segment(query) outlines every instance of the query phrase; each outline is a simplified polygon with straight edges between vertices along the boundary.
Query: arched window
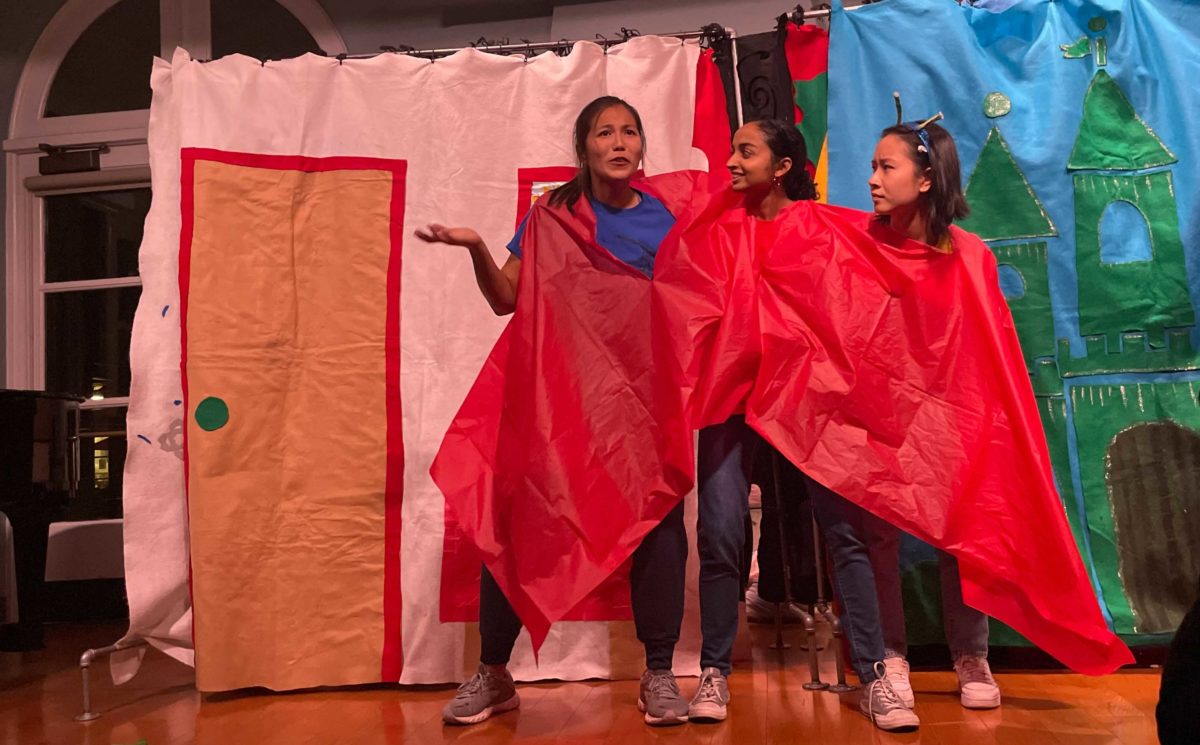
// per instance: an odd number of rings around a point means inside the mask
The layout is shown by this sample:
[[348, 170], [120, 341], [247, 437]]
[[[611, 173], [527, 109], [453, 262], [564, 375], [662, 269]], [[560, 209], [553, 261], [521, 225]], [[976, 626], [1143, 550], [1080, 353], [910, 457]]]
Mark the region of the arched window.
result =
[[1117, 264], [1148, 261], [1153, 261], [1153, 250], [1147, 220], [1139, 208], [1129, 201], [1117, 200], [1109, 204], [1102, 213], [1099, 232], [1101, 261], [1106, 264]]
[[999, 264], [998, 269], [998, 282], [1004, 297], [1010, 300], [1016, 300], [1024, 297], [1027, 289], [1024, 278], [1017, 268], [1009, 264]]
[[[137, 266], [142, 227], [151, 200], [146, 138], [151, 96], [149, 81], [155, 55], [170, 58], [177, 46], [202, 59], [234, 53], [274, 59], [320, 50], [330, 54], [346, 52], [344, 43], [317, 0], [67, 0], [47, 25], [26, 62], [17, 90], [5, 153], [8, 238], [5, 247], [6, 387], [63, 391], [87, 397], [80, 416], [80, 495], [69, 516], [79, 519], [119, 516], [125, 441], [125, 415], [130, 387], [129, 347], [133, 316], [141, 290]], [[95, 162], [65, 173], [49, 173], [42, 146], [85, 149]]]
[[31, 138], [90, 132], [133, 134], [122, 130], [146, 128], [149, 99], [149, 75], [154, 54], [169, 59], [177, 46], [186, 49], [196, 58], [207, 59], [233, 53], [276, 59], [321, 50], [331, 55], [346, 52], [344, 41], [317, 0], [68, 0], [47, 26], [30, 55], [19, 84], [13, 110], [11, 140], [23, 141]]
[[53, 117], [145, 109], [149, 108], [151, 96], [149, 81], [153, 60], [161, 48], [159, 0], [123, 0], [101, 14], [74, 43], [59, 65], [51, 84], [42, 116]]
[[1200, 569], [1200, 548], [1194, 539], [1200, 529], [1200, 498], [1195, 485], [1200, 482], [1200, 432], [1170, 421], [1137, 424], [1119, 433], [1107, 448], [1105, 476], [1110, 499], [1122, 581], [1134, 612], [1138, 633], [1168, 633], [1176, 629], [1194, 600], [1197, 573]]

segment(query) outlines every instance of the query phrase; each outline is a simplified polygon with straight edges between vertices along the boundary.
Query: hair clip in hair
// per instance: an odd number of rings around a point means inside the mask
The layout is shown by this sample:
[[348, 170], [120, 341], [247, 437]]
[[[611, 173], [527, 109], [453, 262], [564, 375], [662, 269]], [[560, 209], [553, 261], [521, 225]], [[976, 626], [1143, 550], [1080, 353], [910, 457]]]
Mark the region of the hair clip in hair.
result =
[[944, 119], [944, 113], [939, 112], [918, 124], [915, 129], [922, 130], [934, 122]]
[[944, 118], [942, 111], [921, 122], [915, 121], [903, 123], [902, 125], [915, 133], [918, 137], [921, 143], [917, 147], [917, 151], [929, 155], [931, 148], [930, 140], [926, 128], [934, 122]]
[[944, 118], [943, 112], [939, 112], [923, 121], [916, 121], [904, 122], [899, 91], [893, 91], [893, 98], [897, 116], [897, 126], [903, 126], [916, 134], [921, 141], [916, 150], [928, 156], [931, 150], [930, 142], [926, 127], [935, 122]]

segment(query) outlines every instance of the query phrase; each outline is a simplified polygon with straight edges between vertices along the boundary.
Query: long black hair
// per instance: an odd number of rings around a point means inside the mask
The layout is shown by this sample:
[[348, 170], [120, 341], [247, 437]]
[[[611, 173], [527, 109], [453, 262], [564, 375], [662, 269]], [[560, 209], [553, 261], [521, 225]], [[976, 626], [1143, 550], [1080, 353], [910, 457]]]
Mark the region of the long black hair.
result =
[[929, 169], [931, 186], [925, 197], [927, 225], [932, 244], [936, 245], [947, 235], [950, 224], [955, 220], [965, 218], [970, 211], [962, 191], [959, 159], [955, 143], [949, 132], [935, 122], [923, 127], [929, 141], [926, 148], [917, 131], [906, 124], [894, 125], [883, 130], [881, 138], [893, 134], [904, 140], [908, 147], [909, 158], [921, 169]]
[[807, 171], [806, 165], [808, 160], [806, 144], [802, 135], [794, 125], [775, 119], [765, 119], [754, 121], [772, 153], [773, 159], [776, 163], [787, 157], [793, 163], [781, 180], [786, 195], [792, 200], [817, 200], [817, 191], [814, 183]]
[[587, 155], [587, 139], [596, 121], [603, 112], [614, 106], [622, 106], [629, 111], [633, 118], [642, 141], [643, 153], [646, 145], [644, 130], [640, 115], [634, 107], [619, 97], [607, 95], [594, 99], [581, 110], [575, 121], [573, 129], [573, 143], [579, 169], [574, 178], [551, 191], [547, 196], [550, 206], [566, 205], [569, 211], [582, 195], [592, 196], [591, 176]]

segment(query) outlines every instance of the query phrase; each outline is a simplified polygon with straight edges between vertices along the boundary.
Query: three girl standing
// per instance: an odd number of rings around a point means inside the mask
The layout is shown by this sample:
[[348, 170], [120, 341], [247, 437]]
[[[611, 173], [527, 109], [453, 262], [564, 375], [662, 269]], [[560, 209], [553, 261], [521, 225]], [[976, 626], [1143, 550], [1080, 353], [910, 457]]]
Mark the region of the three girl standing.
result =
[[[683, 570], [687, 552], [681, 505], [647, 535], [633, 556], [633, 607], [639, 637], [647, 651], [638, 704], [650, 725], [724, 720], [729, 700], [727, 679], [741, 589], [741, 557], [748, 492], [748, 466], [759, 439], [735, 410], [702, 430], [700, 444], [698, 545], [701, 561], [702, 676], [690, 705], [682, 699], [670, 667], [683, 609]], [[617, 258], [651, 277], [658, 247], [676, 219], [649, 191], [631, 186], [645, 143], [637, 111], [619, 99], [604, 96], [585, 107], [575, 123], [575, 147], [580, 174], [533, 209], [591, 210], [595, 217], [595, 241]], [[813, 509], [826, 532], [855, 669], [866, 686], [861, 710], [884, 730], [915, 727], [919, 722], [904, 692], [901, 666], [885, 653], [879, 606], [899, 591], [898, 585], [877, 589], [868, 553], [870, 519], [866, 512], [812, 481]], [[878, 214], [908, 236], [931, 244], [943, 240], [949, 221], [963, 205], [952, 141], [941, 129], [933, 125], [884, 132], [871, 183]], [[755, 236], [756, 251], [768, 251], [779, 236], [775, 221], [816, 192], [804, 169], [807, 153], [795, 127], [774, 121], [747, 124], [736, 133], [729, 163], [733, 191], [742, 197], [737, 216]], [[481, 580], [481, 657], [479, 671], [446, 707], [444, 718], [448, 723], [471, 724], [520, 704], [506, 665], [521, 624], [486, 569]], [[509, 245], [511, 257], [499, 268], [474, 230], [430, 225], [420, 238], [467, 247], [481, 291], [497, 314], [513, 312], [520, 276], [523, 226]], [[986, 636], [982, 652], [974, 646], [959, 659], [983, 660], [982, 665], [955, 662], [960, 674], [986, 672]], [[962, 685], [965, 704], [969, 686], [980, 681], [970, 678]], [[920, 142], [911, 148], [904, 139], [909, 134]], [[940, 132], [935, 150], [930, 133]], [[947, 175], [953, 158], [953, 180]]]

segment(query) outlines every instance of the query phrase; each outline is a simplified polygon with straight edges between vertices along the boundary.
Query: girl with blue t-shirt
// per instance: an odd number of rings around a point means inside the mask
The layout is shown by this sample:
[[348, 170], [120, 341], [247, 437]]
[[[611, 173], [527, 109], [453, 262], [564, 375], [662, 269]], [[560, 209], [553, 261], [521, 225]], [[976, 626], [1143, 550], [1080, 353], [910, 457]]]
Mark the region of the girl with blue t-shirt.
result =
[[[545, 196], [551, 206], [564, 205], [573, 211], [585, 198], [596, 216], [597, 243], [648, 277], [652, 274], [658, 246], [674, 224], [674, 218], [660, 200], [631, 186], [646, 147], [642, 123], [636, 109], [617, 97], [607, 96], [594, 100], [581, 111], [574, 125], [574, 147], [579, 167], [576, 177]], [[671, 667], [683, 614], [687, 542], [681, 502], [644, 539], [632, 556], [631, 601], [638, 638], [645, 646], [646, 662], [637, 704], [649, 725], [674, 725], [688, 721], [688, 704], [680, 694]], [[477, 674], [462, 685], [443, 711], [443, 720], [450, 724], [473, 724], [518, 707], [520, 701], [507, 665], [522, 623], [486, 567], [481, 576], [480, 603], [481, 655]], [[476, 230], [432, 224], [416, 235], [424, 241], [467, 247], [481, 292], [497, 316], [515, 311], [526, 225], [524, 221], [508, 246], [510, 254], [502, 266], [497, 264]], [[537, 250], [553, 249], [537, 245]]]

